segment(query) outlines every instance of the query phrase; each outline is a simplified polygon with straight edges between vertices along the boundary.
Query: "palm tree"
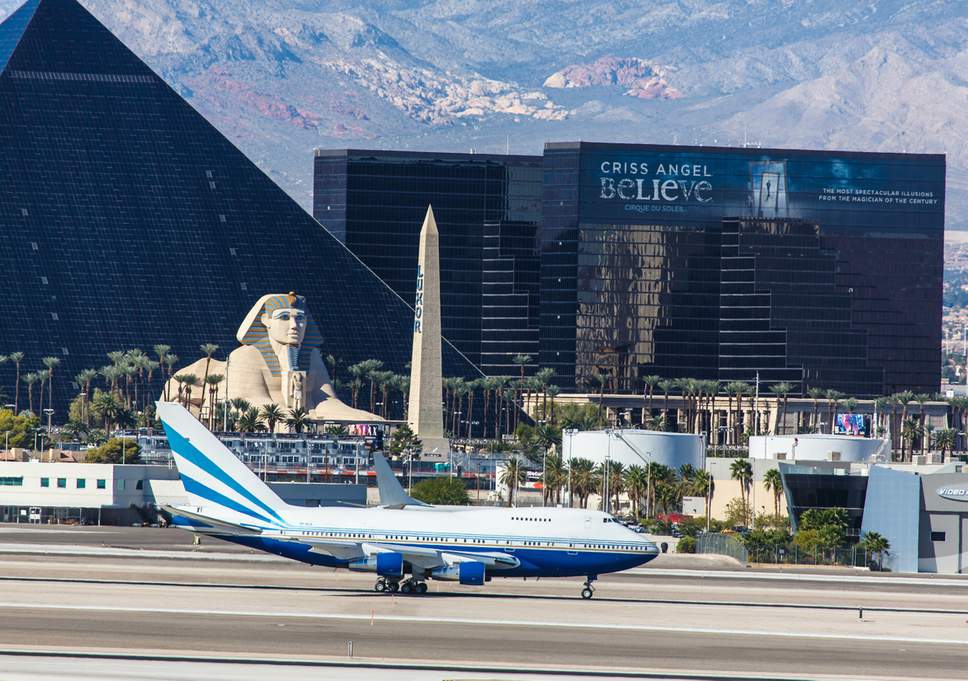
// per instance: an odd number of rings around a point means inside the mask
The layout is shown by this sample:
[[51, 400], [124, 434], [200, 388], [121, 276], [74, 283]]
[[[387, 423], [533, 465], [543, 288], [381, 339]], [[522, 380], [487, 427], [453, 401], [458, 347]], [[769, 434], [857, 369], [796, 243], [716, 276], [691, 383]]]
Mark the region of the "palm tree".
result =
[[785, 424], [786, 407], [789, 393], [793, 391], [793, 386], [789, 382], [783, 381], [770, 386], [770, 391], [776, 395], [778, 399], [778, 405], [779, 407], [775, 426], [774, 427], [774, 434], [777, 433], [778, 428], [782, 428], [784, 434], [786, 429]]
[[339, 366], [343, 361], [332, 354], [327, 354], [324, 358], [325, 363], [329, 372], [331, 381], [334, 383], [338, 380], [337, 374]]
[[159, 367], [160, 366], [165, 364], [165, 357], [170, 353], [171, 349], [170, 345], [164, 344], [156, 344], [152, 347], [154, 352], [158, 358]]
[[637, 465], [630, 465], [625, 469], [624, 476], [624, 487], [631, 501], [633, 516], [637, 519], [640, 517], [641, 501], [648, 493], [648, 481], [647, 472], [644, 467]]
[[308, 410], [303, 407], [300, 407], [296, 409], [290, 409], [285, 419], [290, 431], [297, 433], [301, 433], [304, 427], [310, 422]]
[[828, 406], [829, 426], [829, 433], [834, 434], [834, 422], [836, 410], [841, 400], [845, 397], [844, 393], [831, 389], [825, 390], [825, 396]]
[[[488, 438], [488, 423], [490, 402], [492, 393], [498, 384], [498, 379], [495, 377], [485, 377], [480, 380], [480, 385], [483, 395], [483, 401], [482, 434], [484, 438]], [[495, 437], [497, 437], [496, 430], [495, 431]]]
[[869, 531], [864, 533], [860, 542], [863, 548], [870, 553], [877, 556], [877, 565], [880, 570], [883, 566], [883, 555], [889, 552], [890, 544], [888, 540], [879, 533], [873, 531]]
[[596, 369], [589, 377], [589, 382], [592, 387], [596, 388], [599, 394], [598, 409], [598, 414], [600, 420], [603, 417], [604, 403], [604, 393], [607, 382], [607, 377]]
[[[918, 404], [919, 412], [919, 418], [922, 430], [923, 432], [927, 426], [925, 410], [925, 404], [932, 399], [930, 394], [915, 394], [913, 400]], [[921, 449], [926, 452], [928, 446], [928, 438], [922, 438]]]
[[569, 501], [574, 493], [579, 497], [579, 505], [583, 508], [587, 507], [588, 498], [597, 486], [597, 478], [595, 472], [595, 463], [586, 458], [574, 458], [569, 461], [571, 488], [569, 495]]
[[274, 433], [277, 422], [284, 418], [284, 415], [278, 404], [270, 403], [263, 406], [261, 412], [261, 416], [265, 421], [268, 427], [269, 433]]
[[772, 492], [774, 499], [775, 518], [780, 516], [780, 499], [783, 494], [782, 479], [778, 469], [774, 468], [767, 471], [764, 475], [763, 482], [766, 489]]
[[75, 380], [81, 389], [83, 397], [83, 405], [82, 409], [84, 422], [86, 426], [90, 426], [89, 404], [90, 398], [91, 382], [97, 377], [98, 373], [96, 370], [88, 368], [81, 371], [75, 376]]
[[811, 425], [813, 432], [819, 433], [819, 401], [825, 396], [825, 389], [818, 387], [810, 387], [807, 391], [808, 396], [813, 400], [813, 410], [812, 414]]
[[166, 375], [167, 377], [165, 385], [165, 401], [170, 401], [169, 384], [172, 378], [173, 367], [178, 362], [178, 356], [170, 353], [165, 355], [163, 362], [166, 368]]
[[216, 427], [214, 423], [216, 407], [218, 400], [219, 385], [224, 381], [224, 375], [218, 374], [211, 374], [206, 378], [207, 387], [209, 394], [210, 403], [209, 412], [209, 429], [212, 430]]
[[362, 369], [363, 375], [369, 380], [369, 411], [373, 414], [375, 407], [376, 383], [375, 376], [383, 365], [382, 361], [374, 359], [367, 359], [359, 363]]
[[545, 457], [544, 464], [544, 470], [542, 478], [543, 494], [544, 503], [560, 503], [561, 497], [561, 490], [566, 481], [567, 469], [565, 464], [561, 456], [557, 454], [549, 454]]
[[[655, 389], [661, 379], [661, 377], [657, 375], [647, 375], [642, 377], [643, 389], [643, 396], [646, 401], [646, 405], [645, 409], [649, 416], [651, 416], [652, 412]], [[645, 420], [643, 417], [643, 424]]]
[[955, 445], [957, 433], [956, 429], [946, 428], [935, 431], [933, 435], [933, 446], [940, 450], [941, 456], [943, 460], [947, 451], [953, 449]]
[[44, 388], [50, 376], [50, 371], [45, 369], [36, 372], [40, 382], [38, 394], [38, 399], [39, 403], [38, 408], [38, 415], [42, 414], [44, 409]]
[[624, 490], [624, 467], [620, 462], [609, 460], [606, 465], [602, 469], [603, 478], [607, 471], [608, 489], [609, 496], [613, 499], [612, 509], [618, 509], [620, 504], [620, 498], [621, 494]]
[[383, 418], [387, 417], [389, 405], [389, 392], [392, 386], [395, 375], [392, 371], [378, 371], [372, 371], [370, 376], [372, 381], [380, 392], [381, 398], [381, 405], [380, 414]]
[[669, 493], [667, 488], [674, 487], [673, 483], [675, 479], [675, 475], [671, 468], [662, 464], [654, 462], [650, 462], [646, 467], [647, 480], [649, 489], [648, 500], [648, 508], [647, 513], [651, 516], [655, 515], [657, 501], [662, 500], [665, 509], [669, 500]]
[[91, 404], [91, 410], [94, 416], [100, 419], [105, 433], [110, 434], [112, 422], [118, 418], [122, 406], [117, 400], [112, 392], [104, 392], [97, 390]]
[[519, 485], [526, 481], [526, 473], [523, 460], [517, 456], [511, 456], [507, 461], [500, 475], [500, 483], [508, 488], [508, 507], [513, 506], [515, 493]]
[[670, 391], [675, 387], [676, 383], [674, 380], [664, 379], [658, 382], [657, 387], [662, 391], [663, 395], [662, 422], [663, 423], [662, 430], [668, 430], [668, 402]]
[[914, 418], [908, 418], [902, 422], [901, 431], [901, 449], [902, 461], [907, 461], [906, 446], [910, 444], [913, 458], [913, 449], [914, 441], [922, 432], [921, 426]]
[[42, 364], [46, 367], [48, 374], [48, 403], [49, 407], [53, 408], [52, 390], [54, 370], [61, 362], [59, 358], [52, 356], [42, 357]]
[[472, 426], [473, 422], [473, 405], [476, 392], [480, 387], [483, 379], [475, 379], [466, 383], [468, 403], [467, 408], [467, 422], [466, 435], [467, 439], [471, 439], [473, 432]]
[[29, 372], [23, 376], [23, 380], [26, 385], [28, 397], [28, 411], [33, 414], [33, 398], [32, 385], [38, 381], [40, 377], [37, 372]]
[[[175, 376], [175, 380], [180, 383], [180, 388], [179, 392], [183, 394], [182, 403], [185, 408], [190, 410], [193, 391], [194, 388], [202, 385], [197, 376], [191, 373], [183, 373]], [[202, 392], [204, 395], [204, 388]]]
[[545, 392], [546, 396], [549, 398], [550, 406], [550, 421], [553, 425], [557, 421], [555, 411], [555, 398], [561, 393], [561, 388], [555, 384], [551, 384], [546, 387]]
[[21, 376], [21, 364], [25, 356], [23, 352], [18, 351], [8, 354], [7, 357], [8, 361], [13, 362], [15, 366], [16, 377], [15, 380], [15, 396], [14, 394], [15, 413], [19, 413], [19, 392]]
[[707, 470], [697, 470], [693, 478], [692, 489], [694, 495], [699, 496], [703, 496], [705, 501], [705, 513], [706, 519], [710, 517], [712, 497], [714, 490], [714, 478]]
[[741, 501], [745, 509], [747, 506], [747, 498], [751, 489], [753, 474], [752, 467], [748, 459], [737, 459], [730, 465], [730, 473], [732, 479], [739, 481], [741, 488]]
[[243, 433], [250, 432], [254, 432], [260, 430], [264, 425], [258, 410], [254, 407], [249, 407], [242, 412], [238, 420], [238, 430]]
[[[206, 362], [203, 377], [201, 382], [203, 386], [207, 384], [210, 365], [213, 354], [218, 351], [219, 345], [212, 343], [206, 343], [199, 346], [200, 351], [205, 355]], [[205, 403], [205, 391], [203, 388], [201, 400], [198, 406], [199, 416]]]

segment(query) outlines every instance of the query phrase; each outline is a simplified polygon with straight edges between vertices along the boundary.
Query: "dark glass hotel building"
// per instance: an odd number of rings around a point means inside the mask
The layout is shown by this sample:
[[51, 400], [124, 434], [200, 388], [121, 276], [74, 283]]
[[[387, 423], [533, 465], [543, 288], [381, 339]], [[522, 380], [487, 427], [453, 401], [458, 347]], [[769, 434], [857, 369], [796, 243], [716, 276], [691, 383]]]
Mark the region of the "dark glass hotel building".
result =
[[587, 389], [594, 373], [605, 374], [611, 392], [639, 391], [643, 375], [755, 382], [764, 390], [778, 382], [790, 382], [796, 395], [816, 386], [860, 397], [906, 390], [931, 393], [938, 389], [937, 355], [940, 342], [945, 157], [926, 155], [585, 143], [548, 143], [543, 158], [384, 151], [316, 151], [314, 215], [407, 301], [413, 296], [418, 231], [427, 203], [433, 203], [441, 235], [443, 329], [446, 336], [487, 374], [516, 374], [509, 358], [520, 351], [536, 357], [538, 366], [551, 368], [563, 389]]
[[540, 364], [554, 369], [561, 386], [584, 386], [595, 370], [608, 376], [611, 390], [637, 390], [643, 375], [743, 381], [790, 382], [798, 394], [813, 386], [836, 389], [855, 396], [871, 396], [905, 389], [934, 393], [938, 388], [937, 354], [940, 342], [945, 156], [925, 155], [553, 142], [545, 146], [541, 248]]
[[419, 233], [428, 205], [432, 205], [440, 236], [441, 312], [443, 334], [473, 363], [490, 375], [518, 374], [519, 369], [511, 360], [517, 354], [527, 354], [536, 360], [539, 352], [538, 322], [539, 260], [536, 237], [541, 215], [542, 157], [369, 150], [316, 150], [313, 215], [408, 303], [414, 301]]

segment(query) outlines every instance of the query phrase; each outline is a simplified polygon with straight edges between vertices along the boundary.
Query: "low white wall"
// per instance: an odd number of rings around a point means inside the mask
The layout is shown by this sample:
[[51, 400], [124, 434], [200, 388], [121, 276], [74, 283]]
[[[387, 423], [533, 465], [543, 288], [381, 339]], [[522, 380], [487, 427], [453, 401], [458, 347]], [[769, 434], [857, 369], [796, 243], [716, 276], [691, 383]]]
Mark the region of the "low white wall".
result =
[[687, 463], [701, 469], [703, 458], [703, 439], [700, 435], [672, 433], [632, 429], [611, 431], [585, 431], [579, 432], [567, 431], [563, 432], [563, 459], [586, 458], [600, 464], [609, 459], [627, 466], [632, 465], [643, 466], [650, 461], [676, 469]]
[[811, 434], [798, 435], [754, 436], [749, 439], [749, 456], [755, 459], [814, 461], [830, 461], [835, 460], [851, 462], [867, 462], [885, 443], [884, 439], [846, 436]]

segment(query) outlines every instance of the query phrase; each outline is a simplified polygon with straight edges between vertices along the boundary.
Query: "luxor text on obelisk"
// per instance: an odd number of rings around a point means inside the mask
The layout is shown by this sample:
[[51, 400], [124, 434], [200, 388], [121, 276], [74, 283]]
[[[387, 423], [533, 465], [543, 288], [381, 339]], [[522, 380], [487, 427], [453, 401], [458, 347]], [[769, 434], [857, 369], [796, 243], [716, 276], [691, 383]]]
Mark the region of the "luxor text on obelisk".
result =
[[441, 343], [439, 251], [439, 234], [432, 209], [429, 205], [420, 233], [414, 314], [412, 360], [408, 420], [410, 426], [422, 442], [424, 452], [445, 455], [450, 447], [444, 435], [442, 408], [442, 366]]

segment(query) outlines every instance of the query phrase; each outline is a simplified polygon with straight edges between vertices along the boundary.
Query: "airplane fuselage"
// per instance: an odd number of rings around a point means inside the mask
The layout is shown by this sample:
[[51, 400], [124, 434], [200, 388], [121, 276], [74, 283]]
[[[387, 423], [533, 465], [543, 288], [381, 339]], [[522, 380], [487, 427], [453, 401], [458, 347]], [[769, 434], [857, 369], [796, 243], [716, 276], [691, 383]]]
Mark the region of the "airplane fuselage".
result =
[[[580, 509], [546, 508], [481, 508], [447, 507], [390, 509], [384, 508], [328, 508], [306, 509], [290, 506], [281, 516], [283, 521], [261, 527], [261, 533], [249, 535], [222, 535], [215, 529], [208, 531], [183, 518], [176, 518], [177, 524], [187, 529], [205, 532], [229, 541], [310, 564], [332, 567], [350, 567], [355, 560], [313, 550], [321, 542], [343, 542], [377, 546], [384, 550], [398, 547], [403, 552], [423, 549], [462, 554], [509, 555], [516, 559], [517, 565], [506, 563], [488, 571], [488, 576], [517, 577], [558, 577], [594, 575], [624, 570], [641, 565], [655, 558], [659, 552], [655, 544], [625, 527], [608, 514]], [[239, 518], [242, 524], [251, 524], [252, 518]]]

